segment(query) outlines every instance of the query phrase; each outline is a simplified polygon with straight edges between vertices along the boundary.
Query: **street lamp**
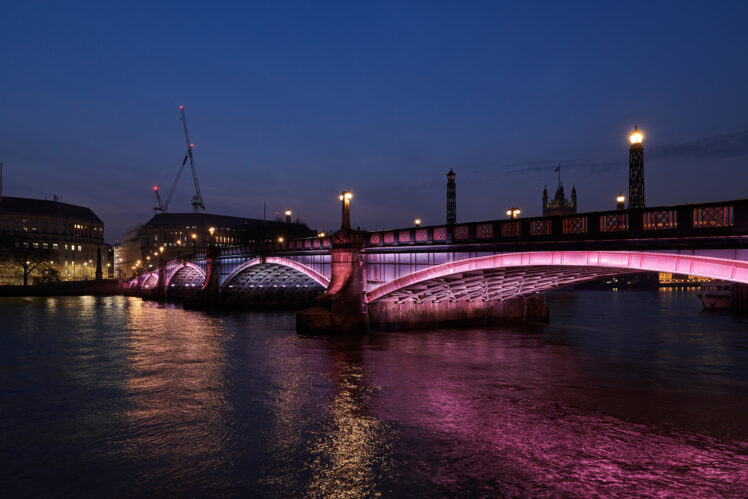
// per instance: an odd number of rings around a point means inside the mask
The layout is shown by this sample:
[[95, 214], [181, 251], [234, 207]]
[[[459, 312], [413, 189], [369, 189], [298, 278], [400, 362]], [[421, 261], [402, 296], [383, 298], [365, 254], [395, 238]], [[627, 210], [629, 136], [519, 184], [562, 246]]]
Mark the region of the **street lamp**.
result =
[[616, 197], [617, 207], [618, 210], [623, 210], [625, 206], [625, 197], [622, 193], [618, 193], [620, 194]]
[[643, 135], [636, 125], [629, 137], [630, 143], [629, 180], [629, 208], [639, 209], [645, 207], [644, 185], [643, 164]]
[[286, 211], [285, 209], [285, 219], [286, 223], [290, 223], [291, 221], [292, 210], [291, 209], [287, 209]]
[[639, 131], [637, 126], [635, 124], [635, 127], [633, 131], [629, 137], [631, 145], [636, 144], [642, 144], [643, 140], [643, 134]]
[[414, 221], [414, 223], [416, 227], [420, 227], [421, 223], [421, 219], [420, 218], [416, 218]]
[[282, 243], [284, 242], [284, 238], [282, 237], [278, 237], [278, 243]]
[[339, 199], [342, 203], [342, 219], [341, 230], [351, 230], [350, 221], [350, 201], [354, 195], [349, 190], [345, 190], [339, 195]]
[[325, 235], [325, 232], [320, 232], [319, 234], [318, 232], [318, 237], [322, 238], [325, 237], [326, 233]]
[[507, 216], [512, 219], [516, 219], [521, 214], [521, 210], [518, 207], [514, 206], [512, 207], [506, 211]]

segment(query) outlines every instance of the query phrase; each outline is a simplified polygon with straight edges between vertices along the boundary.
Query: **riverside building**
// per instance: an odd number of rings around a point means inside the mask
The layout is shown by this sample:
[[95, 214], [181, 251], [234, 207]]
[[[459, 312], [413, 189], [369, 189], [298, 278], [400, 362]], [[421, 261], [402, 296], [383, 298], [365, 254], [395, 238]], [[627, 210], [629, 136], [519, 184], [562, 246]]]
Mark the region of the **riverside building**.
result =
[[[15, 269], [11, 260], [13, 251], [32, 256], [37, 252], [49, 258], [49, 266], [57, 271], [60, 280], [75, 280], [94, 279], [96, 275], [97, 251], [101, 248], [103, 277], [108, 277], [113, 268], [108, 256], [109, 252], [104, 240], [104, 223], [90, 208], [59, 202], [56, 197], [52, 200], [44, 200], [16, 197], [2, 196], [0, 200], [0, 241], [4, 243], [6, 250], [0, 257], [0, 282], [8, 284], [20, 284], [22, 279], [22, 271]], [[40, 276], [31, 273], [32, 282]]]

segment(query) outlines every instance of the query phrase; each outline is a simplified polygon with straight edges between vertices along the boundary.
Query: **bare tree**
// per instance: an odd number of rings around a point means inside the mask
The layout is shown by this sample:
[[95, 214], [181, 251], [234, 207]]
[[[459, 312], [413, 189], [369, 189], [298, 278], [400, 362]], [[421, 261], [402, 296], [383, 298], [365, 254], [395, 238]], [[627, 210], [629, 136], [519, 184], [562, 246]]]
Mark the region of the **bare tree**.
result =
[[39, 247], [34, 248], [33, 243], [7, 239], [0, 239], [0, 265], [9, 273], [13, 275], [22, 275], [23, 283], [24, 287], [28, 285], [29, 276], [35, 273], [43, 280], [47, 282], [59, 280], [59, 272], [54, 267], [52, 262], [55, 256], [52, 250]]

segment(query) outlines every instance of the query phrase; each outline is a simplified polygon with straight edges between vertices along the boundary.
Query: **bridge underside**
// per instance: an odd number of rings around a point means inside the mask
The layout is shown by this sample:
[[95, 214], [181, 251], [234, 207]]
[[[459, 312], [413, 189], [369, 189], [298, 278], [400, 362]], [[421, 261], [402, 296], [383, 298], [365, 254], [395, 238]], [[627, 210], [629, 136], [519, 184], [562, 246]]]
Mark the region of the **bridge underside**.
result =
[[221, 293], [226, 304], [238, 305], [243, 304], [255, 304], [285, 306], [297, 306], [309, 303], [324, 291], [324, 287], [311, 277], [293, 268], [282, 265], [269, 263], [261, 263], [247, 268], [232, 278], [223, 288]]
[[371, 327], [382, 330], [393, 330], [431, 327], [479, 325], [524, 321], [545, 322], [549, 317], [549, 311], [543, 300], [541, 293], [583, 282], [638, 272], [634, 270], [600, 267], [539, 265], [526, 267], [509, 267], [480, 269], [445, 275], [412, 283], [380, 296], [367, 305]]
[[203, 286], [205, 279], [204, 274], [197, 268], [190, 266], [184, 266], [177, 270], [169, 283], [167, 294], [172, 295], [179, 295], [192, 292], [199, 289]]
[[636, 272], [631, 270], [578, 266], [534, 266], [532, 267], [512, 267], [477, 270], [444, 276], [411, 284], [376, 299], [375, 302], [406, 303], [431, 303], [489, 301], [502, 301], [507, 299], [528, 296], [583, 282]]

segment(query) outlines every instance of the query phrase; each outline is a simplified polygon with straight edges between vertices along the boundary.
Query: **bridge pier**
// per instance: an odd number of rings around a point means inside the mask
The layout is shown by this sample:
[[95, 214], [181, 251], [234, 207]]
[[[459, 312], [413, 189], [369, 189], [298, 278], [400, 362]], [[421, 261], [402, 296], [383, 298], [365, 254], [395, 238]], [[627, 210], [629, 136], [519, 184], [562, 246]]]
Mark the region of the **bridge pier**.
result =
[[398, 330], [455, 326], [459, 327], [524, 322], [547, 322], [549, 318], [548, 308], [540, 294], [514, 298], [501, 301], [471, 301], [428, 303], [413, 303], [379, 302], [371, 303], [367, 306], [370, 325], [375, 330]]
[[368, 317], [363, 300], [364, 290], [364, 277], [360, 255], [360, 251], [364, 244], [364, 236], [362, 232], [344, 228], [333, 235], [333, 246], [330, 251], [332, 258], [330, 283], [327, 290], [318, 299], [319, 306], [297, 312], [296, 321], [297, 333], [343, 333], [365, 331], [368, 327]]

